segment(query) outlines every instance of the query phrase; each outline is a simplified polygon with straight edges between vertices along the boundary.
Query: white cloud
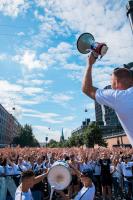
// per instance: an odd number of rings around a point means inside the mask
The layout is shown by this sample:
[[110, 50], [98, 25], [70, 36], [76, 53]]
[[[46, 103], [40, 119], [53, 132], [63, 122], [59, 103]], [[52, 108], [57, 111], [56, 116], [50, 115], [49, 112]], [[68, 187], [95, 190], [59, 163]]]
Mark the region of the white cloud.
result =
[[49, 66], [53, 65], [54, 66], [56, 64], [60, 66], [65, 67], [63, 66], [67, 63], [67, 59], [70, 58], [71, 54], [72, 56], [72, 45], [66, 42], [61, 42], [55, 47], [50, 47], [47, 52], [48, 53], [43, 53], [40, 55], [40, 59], [42, 59], [46, 64], [47, 65]]
[[66, 121], [73, 121], [75, 118], [75, 116], [66, 116], [68, 117], [64, 117], [63, 120]]
[[55, 47], [50, 47], [47, 52], [43, 53], [42, 53], [39, 55], [37, 55], [36, 51], [30, 50], [31, 49], [25, 50], [24, 50], [19, 54], [15, 56], [14, 56], [12, 60], [20, 64], [25, 66], [26, 68], [30, 70], [39, 69], [46, 69], [51, 66], [53, 66], [56, 64], [60, 65], [60, 66], [64, 67], [65, 64], [67, 64], [67, 60], [72, 54], [72, 45], [69, 45], [71, 44], [65, 42], [61, 42]]
[[0, 54], [0, 61], [3, 61], [7, 59], [7, 55], [5, 54]]
[[59, 120], [59, 115], [55, 113], [44, 113], [37, 111], [34, 113], [32, 113], [28, 112], [30, 113], [26, 112], [28, 113], [23, 113], [23, 116], [26, 117], [38, 118], [45, 122], [53, 124], [60, 124], [61, 122], [60, 118]]
[[[53, 70], [58, 69], [64, 70], [67, 76], [74, 80], [81, 81], [83, 76], [83, 70], [85, 69], [84, 62], [86, 56], [80, 55], [76, 48], [76, 41], [79, 35], [84, 32], [92, 32], [97, 42], [106, 42], [109, 48], [107, 54], [99, 61], [97, 61], [93, 69], [93, 74], [94, 84], [98, 87], [103, 87], [109, 84], [110, 75], [114, 65], [120, 65], [132, 61], [133, 56], [132, 45], [132, 38], [130, 26], [126, 16], [125, 1], [107, 0], [62, 0], [36, 0], [32, 1], [24, 0], [1, 0], [0, 5], [0, 12], [11, 17], [15, 17], [26, 12], [29, 7], [31, 2], [36, 4], [32, 10], [35, 17], [33, 20], [34, 24], [33, 31], [27, 34], [31, 36], [28, 42], [22, 37], [23, 41], [21, 44], [24, 45], [13, 59], [17, 63], [21, 65], [23, 71], [25, 70], [24, 77], [27, 76], [24, 80], [20, 80], [15, 84], [5, 81], [0, 81], [0, 85], [1, 89], [0, 93], [2, 102], [9, 108], [13, 106], [15, 101], [15, 107], [19, 110], [23, 117], [35, 118], [32, 120], [40, 120], [43, 122], [49, 123], [60, 126], [64, 123], [72, 122], [75, 118], [75, 116], [64, 116], [55, 111], [56, 112], [45, 112], [24, 108], [27, 106], [35, 105], [43, 102], [52, 103], [52, 104], [57, 103], [61, 105], [71, 102], [74, 96], [64, 90], [66, 92], [53, 94], [46, 88], [54, 82], [51, 80], [42, 80], [43, 77], [36, 74], [36, 72], [41, 72], [47, 69]], [[4, 61], [8, 55], [0, 54], [0, 61]], [[22, 29], [22, 32], [18, 32], [19, 36], [26, 36]], [[92, 104], [88, 104], [88, 109], [92, 110], [94, 108]], [[31, 30], [33, 25], [29, 20], [29, 25], [31, 25]], [[31, 14], [27, 15], [30, 19]], [[28, 79], [28, 75], [32, 75]], [[32, 73], [34, 72], [34, 79]], [[89, 115], [93, 114], [91, 111]]]
[[49, 140], [54, 138], [58, 140], [59, 138], [59, 131], [58, 130], [54, 130], [48, 129], [50, 128], [46, 126], [42, 126], [34, 125], [33, 128], [33, 132], [35, 136], [39, 141], [40, 142], [45, 142], [45, 138], [47, 135]]
[[8, 81], [4, 80], [0, 80], [0, 88], [1, 88], [0, 92], [4, 92], [2, 93], [7, 92], [5, 93], [10, 92], [20, 92], [22, 89], [23, 88], [19, 85], [14, 84], [10, 84]]
[[42, 112], [35, 110], [27, 109], [23, 109], [23, 117], [26, 117], [39, 118], [41, 121], [53, 124], [64, 124], [62, 123], [73, 121], [75, 118], [75, 116], [62, 116], [56, 113], [47, 113], [42, 111]]
[[90, 110], [94, 110], [95, 109], [94, 102], [87, 104], [85, 107], [87, 110], [88, 113]]
[[12, 59], [15, 61], [25, 66], [30, 70], [37, 68], [39, 69], [40, 68], [46, 69], [47, 67], [39, 58], [37, 58], [36, 52], [31, 50], [26, 50], [22, 53], [23, 54], [17, 55]]
[[23, 32], [18, 32], [17, 35], [20, 36], [24, 36], [26, 34]]
[[[20, 84], [14, 84], [4, 80], [0, 80], [0, 89], [1, 87], [0, 93], [1, 99], [0, 103], [10, 112], [14, 114], [18, 113], [21, 114], [22, 117], [24, 110], [23, 106], [29, 106], [39, 104], [46, 101], [49, 95], [49, 92], [45, 91], [41, 88], [33, 87], [25, 87]], [[13, 112], [12, 108], [15, 107], [15, 112]]]
[[43, 85], [43, 88], [45, 86], [46, 88], [49, 84], [50, 86], [53, 82], [53, 80], [49, 80], [37, 79], [33, 79], [32, 75], [31, 77], [26, 76], [28, 77], [25, 78], [17, 81], [18, 84], [22, 84], [24, 86], [39, 86]]
[[73, 96], [67, 95], [63, 93], [59, 93], [55, 95], [54, 94], [52, 98], [55, 103], [60, 103], [58, 104], [63, 105], [73, 99]]
[[113, 67], [108, 66], [104, 66], [98, 67], [98, 62], [93, 68], [93, 81], [95, 86], [98, 87], [102, 88], [111, 83], [111, 74], [113, 70]]
[[[43, 18], [39, 18], [39, 12], [37, 16], [41, 22], [43, 28], [47, 24], [49, 19], [49, 25], [52, 25], [53, 29], [49, 29], [54, 33], [54, 30], [59, 28], [62, 29], [57, 22], [64, 23], [64, 27], [69, 29], [75, 32], [75, 31], [79, 33], [86, 32], [91, 32], [95, 37], [97, 41], [102, 42], [106, 42], [109, 47], [109, 52], [108, 50], [107, 56], [108, 62], [102, 61], [103, 64], [120, 64], [131, 61], [133, 56], [132, 45], [132, 35], [129, 23], [126, 16], [126, 10], [125, 8], [126, 2], [122, 1], [122, 2], [118, 1], [102, 0], [103, 1], [95, 0], [92, 1], [88, 0], [74, 0], [72, 1], [64, 0], [62, 4], [62, 0], [54, 0], [50, 1], [48, 0], [44, 1], [40, 0], [36, 0], [36, 4], [44, 9], [44, 14]], [[55, 34], [60, 36], [60, 31]], [[77, 37], [80, 35], [78, 34], [75, 36]], [[56, 20], [56, 23], [53, 22]]]
[[22, 13], [26, 12], [30, 5], [29, 6], [29, 1], [27, 0], [0, 0], [0, 12], [1, 12], [5, 15], [13, 17], [17, 17], [20, 13]]
[[83, 70], [81, 71], [76, 71], [75, 73], [75, 71], [68, 74], [68, 77], [75, 81], [80, 81], [81, 82], [83, 78]]
[[[114, 67], [109, 65], [104, 66], [102, 65], [101, 67], [101, 62], [103, 61], [97, 61], [95, 65], [93, 67], [92, 73], [93, 85], [94, 85], [99, 88], [102, 88], [111, 83], [111, 75]], [[71, 74], [68, 74], [68, 78], [69, 76], [72, 80], [76, 80], [82, 82], [84, 72], [85, 72], [86, 67], [85, 66], [80, 68], [82, 69], [78, 71], [71, 72]]]
[[40, 87], [36, 88], [38, 87], [25, 87], [23, 90], [23, 92], [27, 95], [31, 95], [29, 96], [34, 95], [36, 95], [42, 93], [43, 93], [44, 89], [43, 91], [43, 88], [38, 88]]
[[78, 64], [74, 63], [67, 63], [64, 65], [64, 69], [78, 71], [82, 71], [83, 70], [83, 66], [79, 66]]
[[[50, 128], [46, 126], [42, 126], [34, 125], [33, 128], [33, 132], [35, 136], [38, 140], [40, 142], [44, 142], [45, 144], [45, 138], [47, 135], [49, 140], [52, 139], [59, 141], [60, 140], [60, 136], [61, 136], [62, 131], [61, 127], [60, 129], [54, 129], [52, 128], [48, 129]], [[70, 137], [72, 130], [68, 128], [64, 128], [63, 131], [65, 139], [68, 139], [66, 138]]]

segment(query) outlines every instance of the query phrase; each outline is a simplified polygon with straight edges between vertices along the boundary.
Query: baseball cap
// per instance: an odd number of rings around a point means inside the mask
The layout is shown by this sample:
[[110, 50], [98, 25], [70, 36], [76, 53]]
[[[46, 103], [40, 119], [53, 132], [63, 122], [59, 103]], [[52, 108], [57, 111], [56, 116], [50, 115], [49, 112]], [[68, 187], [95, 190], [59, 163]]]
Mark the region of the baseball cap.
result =
[[93, 174], [91, 170], [83, 170], [81, 173], [81, 177], [87, 177], [91, 179], [93, 178]]

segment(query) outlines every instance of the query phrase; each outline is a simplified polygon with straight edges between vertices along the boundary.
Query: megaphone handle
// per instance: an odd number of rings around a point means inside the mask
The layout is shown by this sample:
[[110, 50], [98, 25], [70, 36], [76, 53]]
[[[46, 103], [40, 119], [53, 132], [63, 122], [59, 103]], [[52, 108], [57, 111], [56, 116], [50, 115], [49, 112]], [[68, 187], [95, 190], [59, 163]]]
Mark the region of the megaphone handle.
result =
[[94, 51], [92, 51], [93, 56], [97, 59], [98, 57], [98, 53], [97, 53]]

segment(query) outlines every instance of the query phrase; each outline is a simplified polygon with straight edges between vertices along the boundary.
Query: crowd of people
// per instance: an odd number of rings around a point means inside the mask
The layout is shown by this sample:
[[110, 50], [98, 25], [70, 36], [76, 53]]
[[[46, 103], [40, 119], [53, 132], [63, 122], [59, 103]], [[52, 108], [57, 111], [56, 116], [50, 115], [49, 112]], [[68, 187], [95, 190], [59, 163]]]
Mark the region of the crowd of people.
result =
[[[6, 148], [0, 149], [0, 200], [17, 200], [22, 198], [16, 197], [20, 195], [20, 186], [26, 187], [25, 185], [21, 185], [20, 181], [21, 182], [25, 181], [25, 177], [32, 177], [34, 181], [30, 182], [26, 182], [31, 190], [31, 195], [26, 198], [21, 199], [29, 200], [33, 199], [36, 200], [49, 199], [50, 193], [50, 187], [48, 183], [47, 178], [48, 171], [51, 167], [55, 161], [61, 160], [67, 162], [69, 165], [72, 176], [72, 180], [68, 188], [63, 191], [56, 191], [54, 195], [53, 194], [53, 199], [67, 199], [84, 200], [103, 199], [129, 199], [127, 200], [133, 199], [133, 148], [123, 148], [119, 147], [110, 149], [101, 147], [97, 148], [57, 148], [53, 149], [45, 148], [32, 148], [8, 147]], [[85, 198], [86, 195], [78, 197], [82, 192], [79, 192], [84, 188], [83, 186], [88, 180], [93, 187], [95, 193], [95, 197]], [[86, 176], [90, 179], [85, 179]]]

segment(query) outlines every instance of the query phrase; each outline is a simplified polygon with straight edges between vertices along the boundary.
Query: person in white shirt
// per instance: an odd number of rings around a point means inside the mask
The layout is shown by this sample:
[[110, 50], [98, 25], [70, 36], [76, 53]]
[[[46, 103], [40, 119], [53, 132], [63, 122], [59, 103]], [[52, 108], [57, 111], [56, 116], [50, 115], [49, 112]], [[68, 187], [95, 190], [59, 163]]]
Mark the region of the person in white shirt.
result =
[[124, 178], [124, 185], [125, 191], [127, 195], [129, 198], [129, 200], [132, 195], [133, 197], [133, 162], [131, 162], [131, 156], [128, 156], [124, 157], [124, 162], [121, 163], [122, 170]]
[[94, 174], [93, 172], [94, 178], [94, 182], [96, 189], [96, 193], [99, 192], [100, 194], [100, 196], [102, 196], [102, 192], [101, 179], [101, 166], [99, 162], [99, 161], [98, 157], [94, 162]]
[[[2, 163], [0, 163], [0, 198], [1, 200], [5, 200], [5, 197], [6, 193], [5, 195], [6, 183], [5, 179], [4, 175], [5, 177], [4, 168], [2, 165]], [[1, 160], [1, 162], [2, 162], [2, 161]]]
[[18, 158], [18, 162], [17, 169], [18, 167], [17, 171], [18, 169], [18, 174], [20, 174], [24, 171], [28, 170], [26, 166], [24, 164], [23, 158], [21, 157]]
[[111, 162], [110, 170], [112, 177], [112, 184], [114, 191], [114, 195], [117, 200], [119, 194], [120, 196], [121, 194], [121, 188], [120, 190], [121, 184], [121, 180], [122, 176], [120, 168], [119, 160], [117, 159], [113, 159], [112, 164]]
[[43, 180], [45, 176], [46, 178], [47, 174], [47, 173], [40, 175], [36, 177], [35, 176], [33, 171], [32, 170], [28, 170], [23, 172], [22, 171], [21, 180], [22, 182], [21, 183], [18, 187], [15, 194], [15, 200], [33, 200], [32, 194], [30, 188], [31, 188], [36, 184]]
[[32, 167], [29, 160], [30, 160], [28, 156], [25, 155], [23, 160], [23, 164], [27, 169], [28, 170], [32, 168]]
[[96, 59], [93, 54], [92, 52], [89, 57], [89, 61], [88, 66], [85, 73], [82, 85], [82, 91], [91, 98], [97, 101], [99, 104], [108, 106], [114, 109], [119, 119], [124, 130], [127, 135], [132, 146], [133, 146], [133, 125], [132, 121], [133, 117], [133, 71], [129, 69], [125, 68], [125, 66], [122, 67], [124, 68], [118, 68], [113, 71], [111, 78], [111, 85], [112, 89], [99, 89], [93, 86], [92, 77], [92, 69], [94, 62], [95, 64]]
[[[40, 182], [34, 186], [31, 191], [32, 191], [32, 192], [34, 199], [41, 200], [42, 198], [44, 187], [43, 182]], [[34, 168], [33, 169], [35, 176], [37, 176], [41, 174], [45, 171], [47, 170], [45, 166], [45, 169], [44, 166], [42, 162], [42, 157], [39, 156], [37, 159], [37, 163], [34, 164]]]
[[85, 170], [92, 170], [92, 162], [87, 160], [89, 159], [86, 157], [84, 157], [81, 161], [80, 163], [79, 161], [79, 168], [81, 172]]

